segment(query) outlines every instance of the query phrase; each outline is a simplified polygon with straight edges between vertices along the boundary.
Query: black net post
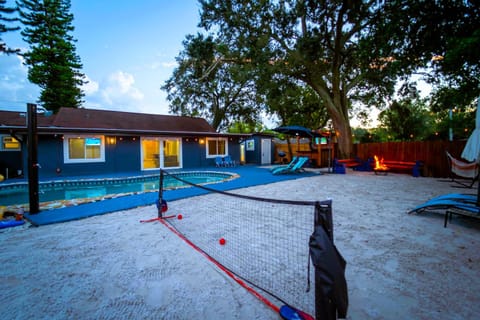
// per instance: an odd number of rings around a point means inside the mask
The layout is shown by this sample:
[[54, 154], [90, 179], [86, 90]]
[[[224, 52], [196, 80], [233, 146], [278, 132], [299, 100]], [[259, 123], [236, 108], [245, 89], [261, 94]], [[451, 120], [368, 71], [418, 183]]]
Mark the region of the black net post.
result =
[[28, 131], [28, 136], [27, 140], [28, 148], [28, 174], [29, 196], [29, 214], [35, 214], [39, 213], [39, 175], [38, 170], [39, 166], [38, 161], [38, 147], [37, 124], [37, 108], [36, 104], [27, 103]]
[[[315, 267], [315, 307], [315, 320], [333, 320], [337, 319], [335, 304], [330, 299], [324, 291], [324, 287], [322, 284], [321, 271]], [[324, 229], [333, 244], [333, 231], [332, 208], [332, 203], [331, 199], [326, 201], [318, 202], [315, 207], [314, 228], [320, 226]]]
[[333, 233], [333, 229], [332, 206], [332, 200], [326, 200], [324, 201], [318, 201], [315, 206], [314, 227], [322, 226], [327, 233], [333, 244], [334, 238]]
[[163, 202], [163, 186], [164, 176], [164, 172], [161, 168], [160, 170], [159, 181], [159, 196], [157, 204], [158, 214], [158, 218], [162, 218], [163, 211], [162, 213], [163, 206], [162, 204]]

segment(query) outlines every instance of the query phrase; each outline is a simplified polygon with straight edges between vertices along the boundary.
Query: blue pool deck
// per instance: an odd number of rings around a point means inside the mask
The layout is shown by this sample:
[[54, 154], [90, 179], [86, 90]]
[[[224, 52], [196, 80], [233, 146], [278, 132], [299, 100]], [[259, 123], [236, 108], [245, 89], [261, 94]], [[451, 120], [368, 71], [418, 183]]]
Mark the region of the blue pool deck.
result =
[[[25, 213], [25, 218], [35, 226], [51, 224], [81, 219], [93, 216], [155, 204], [158, 197], [158, 192], [150, 192], [124, 196], [73, 206], [42, 211], [36, 214]], [[254, 186], [318, 175], [320, 172], [309, 171], [292, 174], [283, 174], [275, 175], [270, 172], [271, 167], [246, 165], [242, 166], [222, 168], [204, 168], [195, 170], [191, 169], [182, 171], [222, 171], [236, 173], [239, 177], [229, 181], [213, 184], [209, 184], [208, 187], [216, 190], [225, 191]], [[207, 193], [207, 191], [197, 188], [179, 188], [181, 189], [169, 190], [164, 191], [163, 198], [168, 201], [176, 200], [195, 196]], [[65, 180], [72, 180], [79, 177], [61, 177]], [[84, 176], [80, 178], [102, 178], [102, 176], [92, 176], [86, 177]], [[172, 174], [181, 170], [171, 170]], [[116, 177], [127, 175], [123, 174]]]

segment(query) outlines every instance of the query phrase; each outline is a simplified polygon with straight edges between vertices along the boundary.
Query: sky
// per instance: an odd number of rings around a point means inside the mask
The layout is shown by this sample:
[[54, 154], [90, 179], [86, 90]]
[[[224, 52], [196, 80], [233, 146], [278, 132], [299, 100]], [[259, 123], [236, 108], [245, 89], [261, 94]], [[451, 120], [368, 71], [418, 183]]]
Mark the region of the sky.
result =
[[[89, 82], [82, 88], [85, 94], [83, 108], [161, 114], [168, 114], [168, 103], [165, 92], [159, 88], [171, 77], [176, 64], [175, 59], [183, 49], [182, 43], [186, 36], [201, 31], [198, 27], [200, 7], [197, 0], [150, 0], [130, 1], [108, 0], [71, 0], [71, 12], [74, 16], [73, 25], [75, 29], [72, 34], [76, 41], [76, 52], [84, 66], [81, 71]], [[0, 55], [0, 110], [24, 111], [27, 103], [36, 103], [41, 89], [30, 83], [27, 78], [27, 69], [17, 55]], [[28, 48], [19, 32], [8, 32], [3, 35], [4, 41], [11, 47]], [[7, 0], [7, 6], [11, 6], [15, 1]]]
[[[198, 28], [200, 7], [198, 0], [150, 0], [130, 1], [108, 0], [71, 0], [71, 12], [74, 16], [73, 25], [75, 29], [72, 34], [76, 41], [76, 51], [83, 65], [81, 72], [86, 76], [87, 84], [83, 86], [85, 108], [158, 114], [169, 114], [169, 106], [166, 96], [166, 92], [160, 89], [171, 76], [176, 65], [175, 59], [183, 49], [182, 43], [188, 34], [195, 34], [204, 30]], [[40, 90], [38, 86], [30, 83], [27, 78], [27, 68], [23, 64], [21, 58], [15, 55], [0, 55], [0, 110], [26, 111], [26, 103], [34, 103], [38, 101]], [[20, 32], [9, 32], [2, 35], [4, 40], [10, 47], [27, 49], [27, 45], [22, 39]], [[370, 110], [370, 118], [374, 127], [379, 110]], [[275, 126], [275, 119], [263, 117], [264, 124], [270, 127]], [[14, 0], [7, 0], [7, 6], [14, 6]], [[350, 122], [354, 126], [359, 126], [355, 118]]]

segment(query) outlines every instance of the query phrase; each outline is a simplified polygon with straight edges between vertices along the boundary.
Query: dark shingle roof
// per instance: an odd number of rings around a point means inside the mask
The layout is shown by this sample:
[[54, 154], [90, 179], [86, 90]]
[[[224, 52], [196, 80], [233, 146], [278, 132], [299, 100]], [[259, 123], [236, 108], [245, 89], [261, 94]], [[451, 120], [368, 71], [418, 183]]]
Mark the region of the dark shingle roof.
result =
[[[205, 119], [192, 117], [135, 113], [88, 109], [61, 108], [57, 114], [47, 117], [40, 114], [37, 118], [37, 123], [39, 128], [63, 129], [84, 131], [92, 131], [96, 129], [100, 131], [137, 132], [155, 132], [164, 133], [173, 132], [206, 133], [215, 133], [215, 130], [208, 123]], [[0, 126], [20, 126], [22, 127], [26, 125], [26, 114], [20, 112], [0, 111]]]

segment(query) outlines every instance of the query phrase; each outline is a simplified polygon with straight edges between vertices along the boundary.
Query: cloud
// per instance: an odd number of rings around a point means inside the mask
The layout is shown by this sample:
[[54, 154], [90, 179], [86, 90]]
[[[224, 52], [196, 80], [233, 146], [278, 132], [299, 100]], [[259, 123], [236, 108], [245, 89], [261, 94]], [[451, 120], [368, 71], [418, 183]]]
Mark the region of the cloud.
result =
[[153, 62], [153, 63], [149, 65], [149, 68], [153, 70], [164, 69], [172, 69], [178, 65], [179, 64], [175, 61], [170, 61], [164, 62], [156, 61], [158, 62]]
[[[89, 81], [81, 87], [85, 95], [83, 106], [87, 108], [121, 111], [168, 114], [168, 104], [166, 101], [165, 93], [159, 89], [159, 84], [158, 73], [155, 73], [156, 78], [143, 74], [140, 79], [143, 79], [143, 86], [136, 81], [136, 75], [120, 70], [112, 73], [101, 79], [97, 79], [91, 75], [85, 74], [85, 80]], [[40, 95], [40, 88], [28, 81], [28, 70], [21, 57], [13, 55], [8, 56], [0, 54], [0, 110], [4, 110], [25, 111], [27, 103], [36, 103]]]
[[123, 71], [116, 71], [108, 76], [103, 80], [99, 82], [93, 80], [88, 77], [89, 83], [83, 88], [85, 93], [85, 106], [90, 108], [127, 111], [133, 111], [138, 110], [144, 99], [144, 95], [142, 91], [135, 86], [135, 79], [133, 75]]
[[106, 88], [101, 91], [106, 101], [111, 104], [120, 99], [125, 99], [129, 101], [134, 100], [139, 101], [143, 99], [144, 95], [139, 89], [134, 86], [135, 82], [134, 76], [128, 73], [121, 71], [117, 71], [109, 76], [107, 81]]
[[28, 77], [28, 69], [23, 63], [23, 58], [16, 55], [8, 55], [0, 54], [0, 109], [4, 109], [7, 110], [12, 107], [26, 107], [26, 103], [35, 103], [38, 99], [40, 90], [39, 87], [29, 82]]
[[91, 79], [86, 75], [85, 74], [85, 79], [86, 83], [82, 85], [81, 89], [82, 89], [86, 96], [95, 94], [99, 90], [99, 86], [98, 82], [94, 81]]

